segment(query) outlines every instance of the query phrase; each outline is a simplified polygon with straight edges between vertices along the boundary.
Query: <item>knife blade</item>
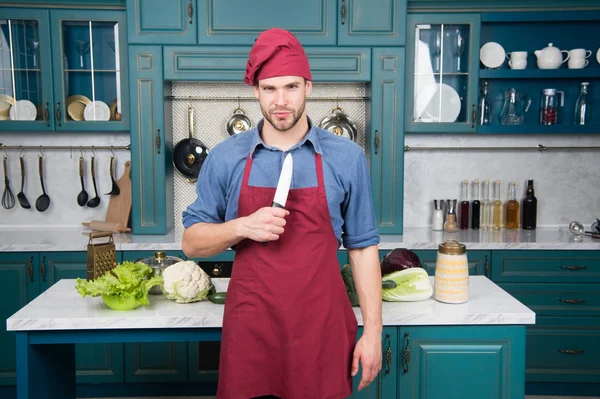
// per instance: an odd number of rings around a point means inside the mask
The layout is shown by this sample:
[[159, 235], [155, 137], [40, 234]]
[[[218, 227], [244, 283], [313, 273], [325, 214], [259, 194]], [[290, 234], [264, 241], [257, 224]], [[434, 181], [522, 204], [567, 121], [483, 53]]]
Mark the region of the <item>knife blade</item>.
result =
[[291, 154], [287, 154], [284, 160], [281, 172], [279, 178], [274, 198], [271, 206], [285, 209], [285, 207], [290, 187], [293, 169], [293, 159]]

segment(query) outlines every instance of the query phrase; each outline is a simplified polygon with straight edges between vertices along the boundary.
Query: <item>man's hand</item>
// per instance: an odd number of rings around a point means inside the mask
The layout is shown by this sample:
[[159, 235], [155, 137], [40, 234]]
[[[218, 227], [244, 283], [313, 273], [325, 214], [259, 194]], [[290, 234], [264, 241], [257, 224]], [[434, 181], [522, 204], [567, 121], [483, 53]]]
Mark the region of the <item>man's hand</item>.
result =
[[272, 207], [263, 207], [247, 217], [243, 218], [241, 225], [243, 236], [258, 242], [265, 242], [278, 240], [280, 235], [283, 234], [286, 223], [285, 217], [289, 215], [289, 211], [280, 208]]
[[359, 367], [359, 360], [362, 365], [362, 377], [358, 387], [359, 391], [368, 386], [376, 377], [382, 367], [381, 335], [375, 335], [369, 336], [363, 335], [357, 343], [354, 350], [351, 373], [352, 377], [357, 375]]

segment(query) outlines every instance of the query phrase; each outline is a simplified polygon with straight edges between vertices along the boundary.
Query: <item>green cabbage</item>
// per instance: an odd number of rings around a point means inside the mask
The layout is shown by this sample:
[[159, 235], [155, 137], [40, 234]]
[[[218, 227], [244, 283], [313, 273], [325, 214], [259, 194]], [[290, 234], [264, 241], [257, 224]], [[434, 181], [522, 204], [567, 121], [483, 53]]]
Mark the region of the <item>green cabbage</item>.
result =
[[76, 289], [82, 297], [88, 296], [95, 297], [105, 295], [116, 297], [120, 303], [124, 302], [129, 299], [133, 298], [142, 305], [149, 305], [148, 292], [154, 286], [162, 284], [162, 276], [157, 276], [148, 278], [152, 273], [152, 268], [140, 262], [135, 263], [128, 261], [124, 261], [116, 267], [97, 279], [88, 281], [80, 278], [77, 279]]
[[409, 268], [404, 270], [394, 272], [383, 276], [382, 281], [391, 280], [397, 285], [393, 288], [382, 288], [382, 299], [386, 301], [404, 302], [417, 301], [421, 301], [430, 298], [433, 293], [433, 289], [427, 273], [423, 268]]

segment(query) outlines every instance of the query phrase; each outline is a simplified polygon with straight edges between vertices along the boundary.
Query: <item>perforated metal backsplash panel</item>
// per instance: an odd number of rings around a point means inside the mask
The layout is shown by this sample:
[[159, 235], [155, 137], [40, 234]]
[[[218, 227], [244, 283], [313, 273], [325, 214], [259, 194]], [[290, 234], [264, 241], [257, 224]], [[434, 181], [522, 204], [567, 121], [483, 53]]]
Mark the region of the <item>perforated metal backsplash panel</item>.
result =
[[[244, 84], [184, 82], [174, 82], [172, 86], [173, 103], [173, 145], [189, 136], [188, 119], [188, 106], [192, 106], [194, 110], [194, 137], [199, 139], [210, 149], [229, 137], [226, 126], [229, 119], [238, 105], [238, 100], [231, 98], [239, 98], [239, 104], [255, 127], [262, 117], [258, 102], [254, 97], [252, 88]], [[307, 115], [317, 127], [321, 120], [330, 114], [338, 104], [355, 124], [358, 131], [356, 142], [365, 150], [366, 102], [366, 85], [361, 83], [333, 84], [315, 83], [306, 105]], [[196, 198], [195, 183], [190, 183], [174, 169], [174, 225], [177, 233], [181, 233], [183, 229], [181, 218], [182, 213]], [[326, 98], [331, 100], [310, 100], [315, 98]], [[345, 98], [336, 101], [335, 98]]]

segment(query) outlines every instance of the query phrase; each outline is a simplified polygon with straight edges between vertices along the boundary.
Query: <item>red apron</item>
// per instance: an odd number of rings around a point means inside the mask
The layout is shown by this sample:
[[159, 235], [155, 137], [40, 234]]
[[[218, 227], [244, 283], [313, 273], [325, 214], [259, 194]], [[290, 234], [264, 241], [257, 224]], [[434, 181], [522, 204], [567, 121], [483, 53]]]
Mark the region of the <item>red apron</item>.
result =
[[[357, 329], [357, 321], [346, 293], [337, 257], [338, 244], [331, 224], [325, 191], [321, 155], [315, 152], [318, 187], [291, 189], [285, 206], [290, 213], [286, 218], [285, 231], [277, 241], [272, 241], [266, 246], [259, 242], [246, 239], [237, 244], [235, 261], [225, 303], [217, 399], [246, 399], [266, 395], [274, 395], [284, 399], [338, 399], [350, 397], [352, 391], [351, 364]], [[239, 217], [248, 216], [260, 208], [271, 205], [276, 189], [247, 186], [253, 159], [249, 155], [245, 167], [239, 201]]]

